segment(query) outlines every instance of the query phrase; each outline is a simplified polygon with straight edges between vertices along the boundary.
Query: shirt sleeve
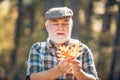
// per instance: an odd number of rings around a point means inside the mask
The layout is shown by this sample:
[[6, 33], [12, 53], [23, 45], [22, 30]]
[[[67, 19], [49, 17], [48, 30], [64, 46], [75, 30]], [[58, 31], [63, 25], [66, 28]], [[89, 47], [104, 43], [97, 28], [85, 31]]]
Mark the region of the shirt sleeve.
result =
[[[27, 64], [27, 69], [26, 78], [27, 78], [33, 73], [42, 71], [41, 70], [41, 65], [42, 63], [40, 59], [40, 50], [41, 48], [40, 43], [37, 43], [33, 44], [33, 45], [30, 50], [28, 59]], [[29, 80], [28, 78], [27, 80]]]
[[83, 45], [84, 50], [83, 57], [83, 61], [82, 62], [83, 66], [83, 70], [87, 73], [94, 76], [95, 78], [96, 76], [96, 80], [98, 80], [97, 72], [95, 66], [92, 52], [91, 51], [86, 45]]

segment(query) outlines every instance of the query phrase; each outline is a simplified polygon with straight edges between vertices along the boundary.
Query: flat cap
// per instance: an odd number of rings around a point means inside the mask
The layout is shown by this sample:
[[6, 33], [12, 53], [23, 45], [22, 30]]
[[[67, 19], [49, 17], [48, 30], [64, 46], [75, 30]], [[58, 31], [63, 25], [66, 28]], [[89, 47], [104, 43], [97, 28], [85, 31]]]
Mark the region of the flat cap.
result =
[[46, 10], [45, 17], [47, 19], [52, 19], [59, 18], [68, 17], [72, 17], [73, 15], [73, 11], [67, 7], [54, 7], [56, 8], [52, 8], [47, 11]]

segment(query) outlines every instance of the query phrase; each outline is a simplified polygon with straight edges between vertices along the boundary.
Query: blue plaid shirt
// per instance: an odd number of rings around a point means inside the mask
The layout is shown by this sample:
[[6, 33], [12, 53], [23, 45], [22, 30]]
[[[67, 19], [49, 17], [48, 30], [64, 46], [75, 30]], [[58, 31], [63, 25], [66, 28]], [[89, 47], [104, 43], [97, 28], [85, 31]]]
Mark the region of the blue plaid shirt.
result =
[[[50, 43], [50, 41], [45, 41], [47, 42], [38, 42], [34, 44], [33, 45], [30, 50], [27, 64], [27, 69], [26, 78], [27, 78], [33, 73], [35, 73], [45, 71], [52, 68], [58, 64], [59, 63], [59, 59], [55, 56], [54, 49], [55, 51], [54, 43]], [[82, 69], [87, 73], [92, 75], [96, 77], [97, 80], [97, 77], [98, 79], [97, 74], [94, 63], [92, 54], [89, 48], [84, 44], [82, 44], [83, 50], [84, 50], [84, 54], [79, 55], [77, 59], [82, 63]], [[56, 79], [57, 80], [76, 80], [74, 76], [71, 74], [62, 74], [61, 76]], [[74, 39], [72, 39], [68, 42], [71, 43], [77, 41]]]

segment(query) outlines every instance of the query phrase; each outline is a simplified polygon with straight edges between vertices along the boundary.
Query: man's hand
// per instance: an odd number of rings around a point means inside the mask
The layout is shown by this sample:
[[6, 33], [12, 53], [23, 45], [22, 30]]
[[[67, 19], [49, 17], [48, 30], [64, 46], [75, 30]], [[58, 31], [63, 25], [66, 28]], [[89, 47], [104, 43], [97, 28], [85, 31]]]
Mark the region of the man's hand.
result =
[[62, 60], [58, 65], [59, 69], [61, 72], [62, 73], [68, 74], [72, 73], [72, 63], [69, 61], [72, 59], [64, 59], [66, 60]]
[[81, 65], [80, 61], [76, 60], [73, 60], [69, 62], [72, 64], [72, 74], [76, 74], [80, 73], [82, 69], [82, 65]]
[[82, 70], [82, 65], [80, 61], [73, 59], [75, 60], [71, 60], [70, 63], [72, 63], [72, 74], [78, 79], [76, 80], [81, 80], [79, 79], [84, 80], [95, 80], [95, 77], [87, 73]]
[[68, 58], [68, 59], [63, 60], [57, 65], [60, 72], [63, 73], [72, 74], [70, 73], [75, 74], [76, 74], [80, 72], [82, 70], [81, 63], [79, 61], [72, 58]]

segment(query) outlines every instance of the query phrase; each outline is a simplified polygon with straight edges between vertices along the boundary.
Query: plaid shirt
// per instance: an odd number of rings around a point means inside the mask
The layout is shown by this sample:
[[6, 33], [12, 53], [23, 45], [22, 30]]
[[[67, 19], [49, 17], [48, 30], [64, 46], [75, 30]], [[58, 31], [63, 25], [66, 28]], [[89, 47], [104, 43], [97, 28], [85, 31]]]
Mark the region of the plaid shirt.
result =
[[[29, 55], [28, 61], [27, 64], [27, 69], [26, 78], [29, 78], [29, 74], [30, 75], [33, 73], [45, 71], [52, 68], [59, 63], [59, 59], [56, 57], [54, 52], [56, 49], [56, 48], [53, 42], [47, 41], [45, 42], [38, 42], [34, 44], [33, 45], [30, 50]], [[92, 54], [90, 50], [86, 45], [81, 43], [84, 51], [84, 54], [79, 55], [77, 59], [82, 63], [82, 69], [87, 73], [92, 75], [96, 77], [97, 80], [97, 74], [94, 63]], [[62, 74], [61, 76], [56, 79], [57, 80], [76, 80], [74, 76], [71, 74]], [[72, 39], [68, 42], [71, 43], [77, 41], [74, 39]], [[68, 43], [67, 41], [66, 43]]]

